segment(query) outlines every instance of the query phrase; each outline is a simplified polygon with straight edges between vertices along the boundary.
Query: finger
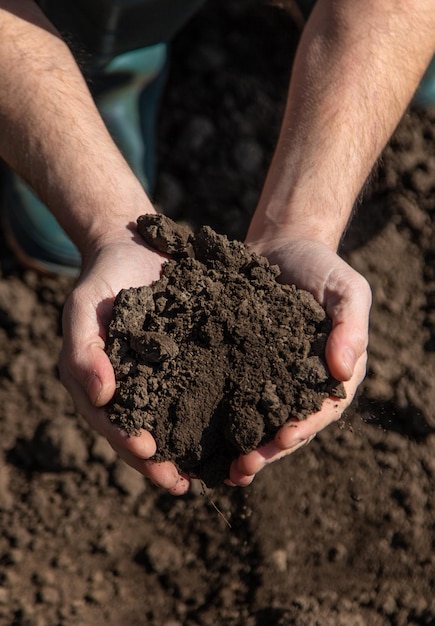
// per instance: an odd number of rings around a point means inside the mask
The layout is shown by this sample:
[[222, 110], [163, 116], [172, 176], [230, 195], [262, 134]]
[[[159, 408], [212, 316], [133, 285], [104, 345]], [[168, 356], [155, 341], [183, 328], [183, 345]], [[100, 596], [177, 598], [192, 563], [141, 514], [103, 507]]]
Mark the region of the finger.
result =
[[307, 418], [302, 420], [292, 420], [285, 423], [279, 430], [276, 435], [274, 440], [275, 444], [279, 449], [284, 450], [292, 449], [306, 440], [311, 438], [330, 424], [339, 419], [344, 409], [340, 402], [336, 399], [328, 398], [323, 403], [321, 411], [311, 415]]
[[102, 406], [110, 400], [115, 390], [115, 377], [113, 368], [107, 355], [104, 350], [105, 346], [96, 312], [92, 308], [84, 310], [73, 305], [72, 300], [66, 305], [63, 317], [63, 344], [59, 359], [59, 369], [61, 378], [73, 377], [85, 391], [89, 399], [94, 406]]
[[290, 420], [283, 425], [277, 433], [274, 440], [277, 446], [282, 449], [287, 449], [292, 448], [300, 442], [311, 437], [322, 430], [330, 424], [340, 418], [344, 411], [351, 403], [357, 390], [358, 386], [364, 378], [366, 369], [367, 355], [364, 353], [357, 361], [352, 379], [344, 384], [346, 394], [346, 398], [341, 400], [333, 397], [329, 397], [324, 400], [320, 411], [311, 415], [307, 419], [301, 420]]
[[341, 381], [346, 381], [351, 379], [358, 360], [366, 350], [368, 341], [368, 330], [371, 301], [371, 291], [366, 279], [352, 271], [351, 279], [343, 277], [332, 286], [325, 291], [325, 304], [328, 315], [332, 320], [333, 326], [327, 342], [325, 355], [329, 369], [333, 377]]
[[108, 288], [105, 295], [96, 294], [94, 289], [90, 288], [82, 278], [82, 284], [78, 285], [70, 294], [65, 305], [62, 317], [63, 343], [61, 359], [68, 364], [75, 377], [87, 391], [91, 401], [98, 406], [102, 406], [112, 397], [115, 387], [115, 376], [109, 359], [105, 352], [105, 344], [107, 328], [110, 321], [113, 307], [114, 295]]
[[175, 466], [170, 461], [161, 462], [157, 462], [147, 459], [140, 458], [124, 447], [117, 447], [116, 444], [113, 448], [122, 460], [134, 469], [153, 482], [156, 486], [167, 490], [176, 495], [180, 495], [188, 490], [190, 485], [190, 481], [186, 477], [179, 474]]
[[145, 430], [136, 435], [129, 435], [127, 432], [111, 422], [104, 409], [93, 409], [92, 412], [88, 411], [84, 416], [90, 427], [98, 432], [107, 439], [109, 443], [118, 454], [120, 450], [124, 450], [131, 455], [141, 460], [147, 460], [153, 457], [156, 452], [156, 443], [151, 433]]
[[187, 478], [181, 475], [176, 485], [172, 488], [168, 490], [171, 495], [178, 496], [184, 495], [185, 494], [189, 491], [190, 487], [190, 480]]
[[267, 465], [295, 452], [299, 449], [306, 446], [314, 438], [315, 434], [304, 440], [300, 441], [291, 448], [287, 449], [282, 449], [273, 441], [245, 455], [240, 456], [235, 466], [231, 468], [230, 480], [239, 486], [246, 486], [252, 482], [253, 476], [263, 469]]
[[188, 490], [189, 483], [177, 470], [174, 464], [168, 461], [160, 462], [155, 462], [151, 460], [144, 461], [145, 475], [157, 486], [172, 492], [182, 488], [185, 486]]
[[59, 370], [62, 382], [68, 377], [74, 378], [77, 383], [84, 391], [87, 397], [92, 404], [97, 407], [101, 407], [108, 403], [113, 396], [116, 386], [114, 371], [109, 359], [102, 346], [96, 343], [81, 346], [80, 351], [76, 350], [72, 350], [66, 346], [62, 349], [59, 361]]
[[230, 476], [232, 477], [227, 484], [234, 487], [246, 487], [250, 485], [254, 481], [255, 477], [255, 473], [251, 475], [245, 474], [238, 469], [236, 463], [234, 463], [234, 468], [232, 464], [230, 471]]

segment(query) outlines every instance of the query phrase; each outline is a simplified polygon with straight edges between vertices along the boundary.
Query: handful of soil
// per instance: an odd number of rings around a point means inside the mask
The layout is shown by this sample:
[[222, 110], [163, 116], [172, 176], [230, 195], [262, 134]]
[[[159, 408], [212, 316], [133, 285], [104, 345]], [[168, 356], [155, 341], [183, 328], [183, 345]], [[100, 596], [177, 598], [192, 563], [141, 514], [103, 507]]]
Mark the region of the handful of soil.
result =
[[239, 241], [231, 241], [204, 225], [196, 234], [163, 216], [147, 215], [138, 218], [138, 229], [147, 244], [171, 257], [163, 266], [161, 278], [152, 285], [122, 290], [115, 300], [106, 346], [117, 380], [117, 390], [107, 409], [110, 419], [133, 435], [145, 429], [152, 433], [157, 445], [156, 461], [171, 460], [179, 470], [201, 478], [208, 487], [213, 487], [228, 477], [230, 463], [241, 453], [246, 453], [273, 439], [280, 426], [290, 418], [302, 419], [321, 408], [323, 400], [331, 394], [344, 398], [344, 387], [331, 377], [324, 361], [325, 344], [331, 325], [323, 309], [309, 292], [277, 282], [279, 270]]

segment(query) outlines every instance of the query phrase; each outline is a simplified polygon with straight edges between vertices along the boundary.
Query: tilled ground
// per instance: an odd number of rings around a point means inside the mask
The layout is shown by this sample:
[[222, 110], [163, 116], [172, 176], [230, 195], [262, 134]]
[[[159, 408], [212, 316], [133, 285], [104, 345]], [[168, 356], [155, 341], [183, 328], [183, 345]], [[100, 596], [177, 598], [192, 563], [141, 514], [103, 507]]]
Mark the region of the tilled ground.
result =
[[[371, 283], [374, 292], [368, 374], [358, 400], [343, 421], [322, 433], [306, 448], [265, 470], [247, 490], [222, 488], [206, 496], [197, 484], [189, 495], [176, 499], [158, 490], [117, 460], [110, 448], [77, 417], [70, 398], [57, 379], [56, 360], [61, 341], [60, 320], [62, 304], [71, 286], [69, 279], [41, 277], [19, 269], [10, 253], [2, 246], [0, 286], [0, 420], [1, 424], [0, 521], [0, 626], [99, 625], [200, 626], [223, 624], [230, 626], [382, 626], [429, 625], [435, 622], [434, 490], [435, 470], [435, 226], [435, 115], [408, 112], [384, 154], [377, 177], [358, 210], [341, 252]], [[297, 33], [291, 21], [279, 9], [233, 0], [211, 1], [173, 43], [171, 71], [160, 122], [157, 200], [170, 217], [187, 219], [194, 227], [205, 223], [232, 238], [243, 238], [274, 145]]]

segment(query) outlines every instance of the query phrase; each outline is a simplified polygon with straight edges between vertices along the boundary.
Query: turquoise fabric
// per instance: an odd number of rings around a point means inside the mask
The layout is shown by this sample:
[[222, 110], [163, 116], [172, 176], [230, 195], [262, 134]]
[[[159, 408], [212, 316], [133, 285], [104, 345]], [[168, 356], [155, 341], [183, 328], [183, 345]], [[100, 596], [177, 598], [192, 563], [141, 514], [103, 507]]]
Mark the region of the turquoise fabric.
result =
[[97, 106], [113, 138], [136, 175], [146, 190], [150, 192], [154, 179], [154, 143], [156, 115], [164, 80], [164, 72], [167, 56], [167, 44], [158, 44], [151, 47], [123, 54], [117, 57], [104, 68], [103, 74], [107, 76], [128, 76], [128, 78], [106, 92], [97, 97]]
[[435, 108], [435, 56], [427, 69], [427, 70], [417, 90], [412, 103], [417, 107], [423, 109]]

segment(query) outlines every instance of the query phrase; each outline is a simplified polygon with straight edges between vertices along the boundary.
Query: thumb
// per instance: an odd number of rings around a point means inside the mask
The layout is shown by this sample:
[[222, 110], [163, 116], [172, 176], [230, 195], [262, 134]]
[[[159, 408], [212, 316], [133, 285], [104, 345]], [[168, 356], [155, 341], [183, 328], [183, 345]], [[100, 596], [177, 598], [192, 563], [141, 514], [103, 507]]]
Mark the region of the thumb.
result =
[[101, 346], [94, 344], [89, 346], [86, 354], [86, 358], [81, 364], [77, 364], [76, 369], [78, 376], [84, 380], [83, 386], [91, 403], [96, 407], [102, 407], [110, 401], [115, 391], [115, 378], [113, 368], [108, 357]]
[[369, 316], [371, 304], [371, 290], [366, 280], [358, 274], [357, 284], [338, 299], [335, 295], [334, 307], [329, 305], [327, 300], [326, 309], [328, 314], [332, 321], [332, 329], [327, 342], [325, 356], [331, 375], [339, 381], [348, 381], [352, 376], [357, 362], [367, 348], [368, 336]]
[[94, 407], [103, 407], [112, 397], [115, 390], [115, 377], [111, 363], [102, 346], [96, 342], [81, 347], [79, 352], [69, 350], [65, 342], [59, 358], [59, 369], [61, 381], [71, 394], [74, 388], [74, 399], [77, 405], [90, 402]]
[[334, 327], [328, 339], [326, 347], [326, 359], [331, 375], [336, 379], [340, 381], [346, 381], [351, 379], [357, 360], [364, 350], [362, 341], [357, 339], [355, 335], [349, 336], [348, 329], [344, 323], [340, 323]]

